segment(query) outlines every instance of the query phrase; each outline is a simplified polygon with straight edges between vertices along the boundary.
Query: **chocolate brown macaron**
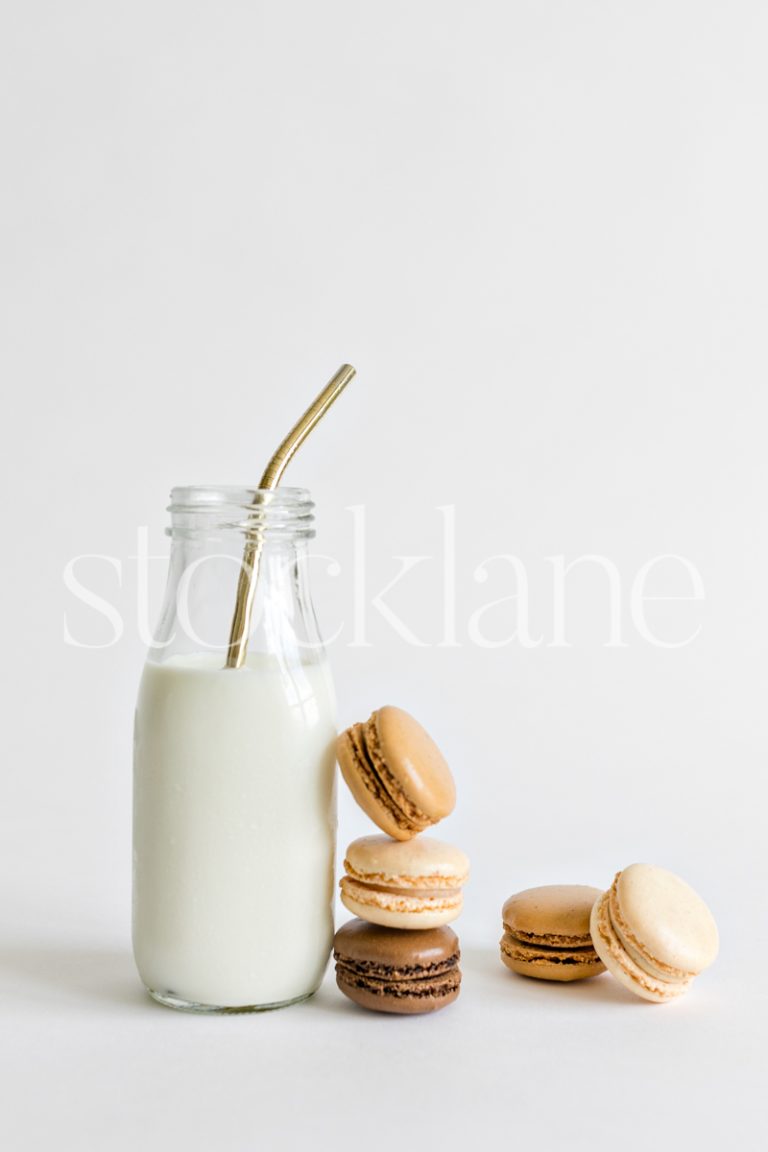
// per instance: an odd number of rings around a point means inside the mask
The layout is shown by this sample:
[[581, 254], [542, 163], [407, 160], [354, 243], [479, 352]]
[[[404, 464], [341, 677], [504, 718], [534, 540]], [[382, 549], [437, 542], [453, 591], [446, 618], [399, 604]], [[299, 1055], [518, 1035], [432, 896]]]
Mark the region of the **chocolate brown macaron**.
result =
[[551, 885], [526, 890], [511, 896], [504, 904], [502, 914], [504, 933], [500, 942], [502, 962], [515, 973], [540, 979], [564, 982], [579, 980], [603, 973], [605, 968], [593, 945], [590, 930], [590, 915], [595, 901], [601, 894], [598, 889], [581, 885]]
[[457, 935], [446, 926], [426, 930], [404, 931], [375, 925], [355, 918], [338, 930], [334, 939], [337, 986], [348, 998], [364, 1008], [395, 1014], [423, 1014], [438, 1010], [453, 1002], [459, 995], [461, 976], [459, 967], [460, 951]]
[[374, 712], [366, 724], [356, 723], [340, 734], [337, 740], [337, 756], [342, 774], [358, 804], [383, 832], [398, 840], [407, 840], [435, 824], [452, 811], [456, 802], [455, 786], [449, 767], [437, 746], [421, 725], [408, 713], [398, 707], [386, 706]]

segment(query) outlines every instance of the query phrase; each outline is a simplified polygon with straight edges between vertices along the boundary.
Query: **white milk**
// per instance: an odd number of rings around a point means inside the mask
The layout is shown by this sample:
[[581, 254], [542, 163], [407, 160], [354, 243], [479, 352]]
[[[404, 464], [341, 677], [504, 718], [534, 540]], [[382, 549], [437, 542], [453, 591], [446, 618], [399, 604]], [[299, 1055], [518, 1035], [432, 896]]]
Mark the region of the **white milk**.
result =
[[134, 766], [134, 954], [142, 980], [151, 992], [194, 1004], [227, 1007], [277, 1004], [311, 993], [321, 981], [332, 943], [333, 862], [335, 843], [335, 711], [331, 679], [325, 664], [282, 668], [275, 657], [253, 655], [242, 670], [222, 670], [222, 658], [200, 653], [145, 666], [137, 705]]

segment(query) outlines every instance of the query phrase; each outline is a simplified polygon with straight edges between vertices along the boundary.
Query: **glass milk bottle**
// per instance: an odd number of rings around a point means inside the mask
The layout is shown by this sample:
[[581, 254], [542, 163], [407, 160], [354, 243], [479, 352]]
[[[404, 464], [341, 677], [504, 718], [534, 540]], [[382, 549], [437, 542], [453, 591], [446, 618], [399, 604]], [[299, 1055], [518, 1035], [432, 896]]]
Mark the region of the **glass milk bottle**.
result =
[[[152, 996], [169, 1006], [201, 1011], [259, 1009], [285, 1005], [307, 997], [318, 988], [329, 956], [333, 932], [332, 908], [336, 813], [334, 741], [336, 732], [333, 688], [307, 585], [307, 542], [313, 535], [312, 503], [306, 490], [281, 488], [268, 493], [245, 489], [189, 487], [172, 490], [170, 571], [161, 621], [142, 676], [135, 720], [133, 866], [133, 946], [140, 977]], [[247, 529], [257, 523], [263, 541], [245, 663], [239, 668], [224, 667]]]

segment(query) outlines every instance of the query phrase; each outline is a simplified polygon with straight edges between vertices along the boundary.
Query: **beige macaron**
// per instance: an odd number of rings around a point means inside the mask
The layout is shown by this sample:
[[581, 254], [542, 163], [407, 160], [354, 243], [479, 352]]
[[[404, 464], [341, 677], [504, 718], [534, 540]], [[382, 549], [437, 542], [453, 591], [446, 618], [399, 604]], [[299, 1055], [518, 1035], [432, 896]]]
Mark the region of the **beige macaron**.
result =
[[337, 756], [342, 774], [358, 804], [382, 830], [395, 839], [408, 840], [448, 815], [454, 808], [456, 797], [452, 774], [440, 750], [426, 731], [408, 712], [393, 706], [385, 706], [374, 712], [365, 724], [357, 723], [340, 734], [337, 740]]
[[399, 929], [427, 929], [449, 923], [460, 914], [463, 902], [462, 887], [468, 878], [469, 861], [461, 850], [436, 839], [424, 836], [401, 843], [382, 834], [356, 839], [347, 850], [344, 866], [346, 874], [340, 881], [342, 903], [355, 915], [371, 923]]
[[567, 982], [588, 978], [602, 973], [605, 969], [593, 946], [590, 934], [590, 912], [600, 893], [599, 889], [581, 885], [549, 885], [525, 890], [510, 897], [503, 906], [502, 915], [504, 933], [500, 941], [501, 959], [506, 966], [518, 974], [540, 979]]
[[595, 948], [605, 965], [623, 986], [638, 996], [651, 1002], [662, 1003], [678, 998], [688, 990], [695, 976], [711, 965], [717, 955], [719, 943], [717, 926], [708, 907], [693, 889], [678, 876], [664, 869], [646, 864], [633, 864], [617, 874], [611, 888], [596, 901], [591, 916], [591, 933]]

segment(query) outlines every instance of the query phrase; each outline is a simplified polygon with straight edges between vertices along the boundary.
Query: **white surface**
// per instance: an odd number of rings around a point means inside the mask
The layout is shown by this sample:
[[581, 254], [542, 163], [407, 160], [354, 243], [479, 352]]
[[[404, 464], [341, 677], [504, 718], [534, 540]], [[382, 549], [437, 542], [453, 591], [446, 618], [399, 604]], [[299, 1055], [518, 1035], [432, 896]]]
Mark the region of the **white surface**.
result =
[[504, 1140], [516, 1146], [585, 1149], [760, 1148], [764, 1071], [755, 1063], [754, 1016], [761, 1002], [745, 988], [740, 957], [727, 957], [678, 1004], [657, 1006], [630, 997], [606, 974], [578, 985], [558, 986], [515, 977], [502, 966], [493, 947], [465, 950], [463, 991], [455, 1005], [427, 1018], [378, 1017], [348, 1003], [330, 978], [312, 1001], [258, 1017], [199, 1018], [164, 1009], [141, 996], [122, 941], [82, 939], [72, 948], [14, 950], [10, 956], [11, 1003], [1, 1041], [7, 1047], [5, 1125], [11, 1124], [11, 1148], [84, 1147], [222, 1149], [368, 1148], [375, 1152], [419, 1141], [456, 1149]]
[[[295, 1147], [300, 1128], [328, 1147], [417, 1130], [463, 1148], [481, 1127], [524, 1147], [556, 1146], [558, 1135], [601, 1150], [670, 1146], [673, 1133], [758, 1147], [767, 1004], [743, 970], [765, 949], [766, 419], [768, 219], [766, 9], [762, 3], [477, 2], [180, 4], [177, 0], [39, 3], [7, 6], [0, 38], [3, 146], [0, 375], [8, 392], [0, 430], [3, 477], [3, 778], [0, 815], [2, 1133], [9, 1148], [167, 1148]], [[458, 777], [459, 807], [439, 832], [467, 850], [474, 868], [459, 929], [468, 952], [466, 987], [456, 1008], [429, 1021], [362, 1018], [331, 995], [268, 1019], [192, 1020], [143, 1002], [129, 960], [131, 725], [144, 645], [137, 623], [137, 525], [147, 525], [150, 551], [163, 554], [166, 496], [173, 483], [253, 483], [283, 432], [343, 359], [356, 364], [360, 376], [291, 466], [291, 483], [309, 485], [318, 504], [318, 550], [313, 589], [334, 669], [342, 724], [388, 701], [412, 710], [439, 741]], [[680, 872], [711, 904], [722, 931], [723, 955], [681, 1006], [626, 1005], [609, 984], [563, 991], [512, 983], [494, 959], [501, 901], [516, 888], [554, 881], [607, 885], [618, 867], [644, 859]], [[649, 643], [630, 596], [642, 566], [665, 552], [684, 556], [700, 577], [705, 599], [646, 603], [646, 624], [678, 649]], [[610, 646], [608, 578], [593, 561], [569, 573], [566, 647], [559, 645], [552, 583], [559, 563], [594, 553], [616, 565], [622, 647]], [[115, 645], [92, 651], [63, 643], [63, 617], [79, 642], [108, 643], [111, 623], [66, 590], [62, 570], [83, 552], [114, 558], [79, 561], [78, 578], [120, 610], [125, 629]], [[477, 642], [513, 630], [515, 602], [472, 615], [519, 588], [510, 553], [529, 576], [530, 635], [493, 649]], [[697, 590], [689, 569], [673, 563], [650, 570], [647, 593], [688, 596]], [[377, 611], [374, 599], [400, 571], [402, 556], [424, 556], [383, 599], [407, 631]], [[341, 843], [371, 829], [342, 793]], [[158, 613], [165, 566], [152, 562], [150, 615]], [[451, 516], [455, 525], [455, 566], [443, 562]], [[364, 552], [366, 588], [353, 577]]]

